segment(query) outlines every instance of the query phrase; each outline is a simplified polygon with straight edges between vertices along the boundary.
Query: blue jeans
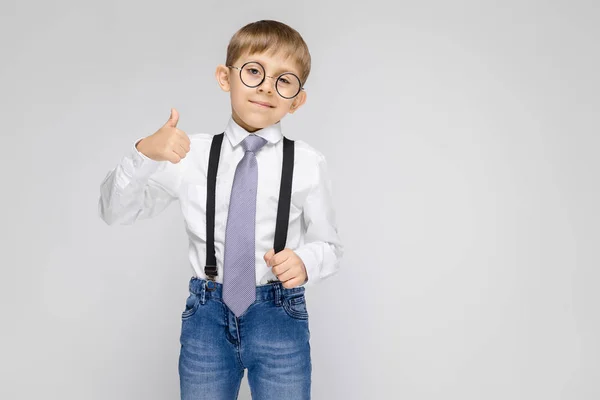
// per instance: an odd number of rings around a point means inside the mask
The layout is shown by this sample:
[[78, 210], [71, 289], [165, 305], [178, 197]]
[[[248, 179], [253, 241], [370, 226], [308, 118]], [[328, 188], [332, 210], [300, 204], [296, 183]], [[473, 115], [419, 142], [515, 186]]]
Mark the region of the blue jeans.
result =
[[222, 284], [193, 277], [189, 281], [189, 293], [182, 316], [181, 345], [179, 365], [181, 400], [233, 400], [237, 399], [244, 370], [248, 369], [248, 381], [253, 400], [310, 400], [312, 366], [310, 353], [308, 316], [304, 294], [305, 288], [301, 286], [287, 289], [279, 281], [256, 287], [256, 300], [238, 319], [222, 299]]

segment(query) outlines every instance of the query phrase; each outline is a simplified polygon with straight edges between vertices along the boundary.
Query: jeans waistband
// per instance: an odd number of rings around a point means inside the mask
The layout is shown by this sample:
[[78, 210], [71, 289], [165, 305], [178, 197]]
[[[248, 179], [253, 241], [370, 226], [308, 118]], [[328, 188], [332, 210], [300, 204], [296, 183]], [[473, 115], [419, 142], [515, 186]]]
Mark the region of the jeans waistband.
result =
[[[289, 295], [305, 292], [305, 287], [299, 286], [292, 288], [285, 288], [281, 282], [272, 282], [264, 285], [256, 286], [256, 301], [272, 300], [279, 301], [282, 297], [286, 297]], [[189, 291], [200, 296], [203, 300], [211, 298], [216, 299], [223, 299], [223, 284], [217, 282], [196, 277], [192, 277], [189, 282]]]

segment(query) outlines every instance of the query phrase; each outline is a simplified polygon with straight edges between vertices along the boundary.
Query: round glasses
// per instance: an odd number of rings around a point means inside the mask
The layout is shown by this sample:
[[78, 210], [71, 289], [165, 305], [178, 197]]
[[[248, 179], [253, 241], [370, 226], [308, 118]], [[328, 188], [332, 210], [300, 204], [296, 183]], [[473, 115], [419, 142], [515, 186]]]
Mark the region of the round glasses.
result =
[[[246, 62], [241, 68], [233, 66], [227, 66], [230, 68], [238, 69], [241, 81], [248, 87], [253, 88], [260, 86], [264, 81], [266, 77], [273, 79], [276, 79], [274, 77], [266, 76], [264, 68], [261, 64], [255, 61]], [[286, 72], [277, 77], [276, 80], [275, 87], [278, 94], [282, 97], [288, 99], [294, 98], [303, 88], [300, 79], [294, 74], [290, 72]]]

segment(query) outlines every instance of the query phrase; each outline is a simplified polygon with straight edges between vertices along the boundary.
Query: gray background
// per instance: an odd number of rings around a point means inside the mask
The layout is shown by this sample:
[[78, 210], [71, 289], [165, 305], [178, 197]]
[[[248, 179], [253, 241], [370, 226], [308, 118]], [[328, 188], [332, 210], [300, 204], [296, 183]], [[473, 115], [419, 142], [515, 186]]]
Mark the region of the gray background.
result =
[[[346, 251], [340, 274], [307, 291], [313, 350], [313, 398], [319, 399], [600, 399], [598, 290], [599, 192], [599, 5], [593, 1], [512, 1], [333, 2], [97, 1], [2, 1], [1, 23], [2, 203], [0, 397], [6, 399], [176, 399], [179, 394], [177, 368], [180, 322], [191, 270], [187, 263], [187, 240], [177, 202], [154, 219], [129, 226], [108, 226], [96, 215], [100, 183], [138, 137], [150, 135], [168, 120], [170, 106], [179, 109], [179, 127], [187, 132], [222, 132], [230, 114], [229, 99], [213, 79], [216, 65], [224, 62], [226, 45], [237, 28], [257, 19], [276, 19], [291, 25], [303, 35], [313, 55], [313, 70], [307, 84], [308, 104], [282, 122], [285, 135], [308, 142], [326, 155], [331, 171], [339, 227]], [[239, 399], [250, 399], [245, 377]]]

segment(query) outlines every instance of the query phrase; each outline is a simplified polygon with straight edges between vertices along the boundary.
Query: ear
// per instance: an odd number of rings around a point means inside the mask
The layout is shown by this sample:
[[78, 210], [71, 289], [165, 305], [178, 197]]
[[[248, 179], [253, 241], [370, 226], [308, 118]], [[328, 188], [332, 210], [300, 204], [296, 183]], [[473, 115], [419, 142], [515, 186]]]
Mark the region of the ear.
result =
[[230, 72], [228, 67], [222, 64], [217, 66], [215, 73], [215, 77], [219, 85], [223, 91], [228, 92], [230, 91], [230, 76], [229, 74]]
[[291, 105], [290, 108], [289, 113], [292, 114], [300, 108], [306, 101], [306, 91], [302, 90], [294, 100]]

